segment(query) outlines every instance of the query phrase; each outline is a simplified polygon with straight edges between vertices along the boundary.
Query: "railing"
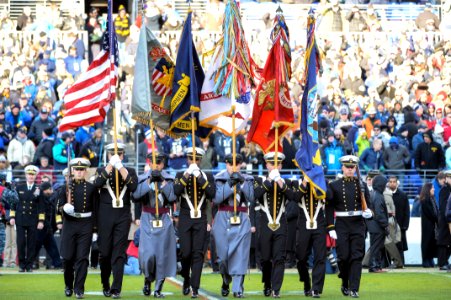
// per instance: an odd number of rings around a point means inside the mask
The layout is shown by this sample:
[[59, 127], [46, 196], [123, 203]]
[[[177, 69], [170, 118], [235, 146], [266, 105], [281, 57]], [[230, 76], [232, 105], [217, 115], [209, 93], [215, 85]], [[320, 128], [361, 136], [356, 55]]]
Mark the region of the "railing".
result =
[[[399, 181], [401, 189], [407, 194], [409, 199], [413, 199], [420, 194], [420, 190], [423, 185], [434, 178], [438, 171], [436, 170], [421, 170], [419, 173], [415, 170], [385, 170], [383, 175], [388, 176], [393, 175], [397, 177]], [[300, 179], [300, 169], [284, 169], [281, 171], [282, 177], [290, 179]], [[12, 172], [12, 176], [13, 180], [21, 182], [24, 177], [24, 170], [14, 170], [12, 171], [0, 171], [1, 173]], [[265, 170], [252, 169], [254, 170], [243, 170], [241, 171], [249, 175], [258, 176], [266, 175]], [[140, 164], [134, 163], [124, 163], [125, 166], [135, 168], [139, 174], [143, 172], [145, 164], [141, 163]], [[54, 171], [46, 171], [47, 173], [51, 173], [55, 175], [61, 175], [62, 170]], [[337, 175], [326, 175], [326, 180], [334, 180]], [[221, 170], [213, 169], [215, 170], [203, 170], [203, 171], [215, 174]], [[340, 174], [342, 170], [329, 170], [329, 174], [335, 173], [336, 174]], [[363, 171], [360, 174], [364, 177], [366, 176], [367, 172]], [[168, 170], [174, 173], [182, 170]]]

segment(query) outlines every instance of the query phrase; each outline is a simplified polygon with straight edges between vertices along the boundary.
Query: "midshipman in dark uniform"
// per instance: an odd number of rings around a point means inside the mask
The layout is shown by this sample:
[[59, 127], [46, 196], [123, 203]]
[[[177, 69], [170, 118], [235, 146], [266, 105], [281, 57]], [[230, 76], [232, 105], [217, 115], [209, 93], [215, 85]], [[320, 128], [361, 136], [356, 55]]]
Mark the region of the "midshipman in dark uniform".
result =
[[[183, 295], [189, 294], [191, 285], [192, 291], [192, 298], [197, 298], [204, 258], [204, 242], [207, 237], [207, 230], [211, 230], [207, 220], [207, 202], [214, 198], [216, 193], [213, 178], [211, 174], [207, 174], [201, 171], [198, 166], [205, 152], [203, 149], [196, 147], [196, 156], [194, 160], [192, 148], [187, 149], [187, 156], [190, 166], [186, 171], [177, 173], [174, 185], [174, 192], [180, 199], [180, 213], [178, 230], [182, 260], [182, 269], [181, 274], [184, 279], [183, 288]], [[195, 206], [194, 178], [196, 178], [197, 210]]]
[[57, 205], [58, 211], [56, 217], [57, 221], [63, 219], [63, 224], [61, 238], [61, 255], [63, 258], [65, 289], [65, 296], [70, 297], [74, 291], [77, 299], [82, 299], [84, 294], [87, 271], [89, 264], [89, 255], [93, 234], [96, 230], [96, 222], [95, 209], [99, 194], [97, 188], [92, 184], [85, 180], [86, 171], [90, 164], [89, 160], [82, 158], [75, 158], [70, 161], [73, 177], [68, 186], [69, 192], [66, 191], [65, 186], [59, 196]]
[[[342, 280], [342, 285], [341, 290], [343, 295], [358, 298], [358, 294], [362, 269], [362, 261], [364, 256], [365, 244], [365, 225], [364, 218], [372, 218], [372, 213], [370, 209], [362, 210], [362, 193], [369, 202], [369, 192], [366, 184], [359, 181], [355, 174], [359, 158], [352, 155], [348, 155], [340, 158], [342, 166], [343, 177], [330, 183], [328, 187], [327, 194], [326, 218], [330, 237], [336, 240], [337, 259], [340, 272], [339, 276]], [[334, 226], [334, 211], [336, 219]]]
[[[254, 182], [254, 193], [255, 199], [259, 201], [261, 209], [260, 215], [258, 244], [261, 257], [262, 277], [262, 281], [264, 284], [264, 296], [270, 296], [273, 291], [273, 298], [279, 298], [284, 275], [287, 232], [287, 222], [285, 214], [285, 202], [294, 200], [294, 194], [291, 181], [286, 179], [282, 179], [279, 172], [286, 155], [278, 151], [277, 158], [280, 163], [276, 169], [274, 164], [275, 156], [275, 152], [269, 152], [264, 157], [269, 174], [263, 182], [259, 179]], [[274, 199], [274, 183], [277, 183], [277, 191], [276, 199]], [[276, 213], [274, 219], [273, 206], [274, 201], [276, 201]]]
[[[137, 187], [137, 176], [134, 169], [123, 166], [122, 161], [125, 147], [122, 143], [117, 143], [117, 155], [114, 154], [114, 144], [110, 144], [105, 147], [107, 154], [108, 164], [104, 167], [98, 168], [93, 185], [101, 189], [97, 214], [98, 224], [98, 242], [100, 257], [101, 278], [104, 296], [108, 297], [119, 298], [122, 286], [124, 269], [124, 265], [127, 259], [126, 250], [128, 246], [128, 235], [131, 222], [131, 196]], [[119, 197], [116, 199], [116, 170], [118, 171], [119, 191]], [[111, 287], [109, 279], [112, 272], [113, 276], [113, 281]]]
[[[151, 282], [156, 281], [154, 295], [155, 298], [165, 298], [161, 291], [166, 277], [175, 277], [177, 267], [176, 246], [176, 238], [172, 220], [169, 215], [171, 204], [175, 202], [177, 198], [174, 193], [173, 187], [174, 177], [170, 174], [163, 170], [165, 162], [165, 158], [163, 154], [156, 154], [156, 168], [148, 171], [138, 177], [138, 186], [136, 190], [133, 194], [135, 201], [140, 202], [141, 206], [139, 253], [139, 258], [140, 268], [145, 277], [143, 292], [144, 295], [149, 296], [151, 292]], [[158, 193], [158, 219], [156, 216], [156, 186]], [[152, 159], [150, 153], [149, 158]]]
[[16, 190], [19, 197], [19, 202], [11, 206], [10, 217], [11, 217], [10, 222], [11, 226], [16, 225], [17, 245], [19, 260], [19, 272], [32, 272], [32, 265], [35, 257], [36, 249], [36, 244], [37, 230], [41, 230], [44, 228], [45, 212], [45, 206], [43, 202], [43, 198], [40, 197], [40, 189], [35, 183], [36, 177], [39, 172], [39, 168], [32, 165], [25, 167], [26, 183], [17, 186]]
[[[222, 296], [226, 297], [229, 293], [229, 285], [232, 281], [232, 291], [235, 298], [243, 298], [243, 288], [244, 278], [249, 264], [249, 260], [251, 237], [251, 225], [248, 213], [248, 204], [254, 201], [253, 178], [254, 177], [240, 174], [240, 169], [243, 157], [239, 154], [236, 155], [236, 168], [234, 173], [233, 168], [233, 156], [230, 154], [225, 157], [226, 169], [215, 176], [216, 194], [214, 202], [219, 207], [215, 217], [212, 231], [215, 241], [219, 267], [223, 280], [221, 291]], [[234, 197], [236, 197], [236, 205], [237, 217], [235, 220], [234, 207]], [[236, 187], [236, 193], [233, 191]]]
[[[300, 277], [300, 281], [304, 282], [304, 295], [319, 299], [323, 289], [326, 270], [326, 257], [327, 253], [326, 244], [326, 222], [324, 209], [325, 207], [325, 200], [316, 198], [313, 192], [311, 195], [310, 190], [312, 186], [305, 178], [299, 185], [300, 194], [297, 198], [299, 202], [300, 212], [297, 224], [296, 250], [298, 260], [297, 267]], [[314, 257], [312, 273], [312, 283], [310, 279], [308, 261], [313, 248]], [[310, 193], [313, 200], [312, 207], [310, 206]]]

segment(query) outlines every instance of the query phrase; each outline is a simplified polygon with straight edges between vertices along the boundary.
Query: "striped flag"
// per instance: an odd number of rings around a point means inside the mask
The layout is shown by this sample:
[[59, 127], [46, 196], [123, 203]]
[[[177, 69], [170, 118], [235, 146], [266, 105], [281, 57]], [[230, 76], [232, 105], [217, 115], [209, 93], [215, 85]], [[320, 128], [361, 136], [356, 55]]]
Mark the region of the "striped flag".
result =
[[104, 34], [103, 38], [101, 51], [91, 64], [86, 72], [82, 73], [76, 82], [68, 89], [63, 97], [64, 105], [66, 111], [59, 125], [60, 132], [103, 121], [110, 104], [116, 98], [116, 90], [118, 62], [119, 52], [118, 54], [117, 40], [114, 28], [114, 23], [112, 17], [112, 4], [110, 0], [108, 2], [108, 10], [107, 29]]

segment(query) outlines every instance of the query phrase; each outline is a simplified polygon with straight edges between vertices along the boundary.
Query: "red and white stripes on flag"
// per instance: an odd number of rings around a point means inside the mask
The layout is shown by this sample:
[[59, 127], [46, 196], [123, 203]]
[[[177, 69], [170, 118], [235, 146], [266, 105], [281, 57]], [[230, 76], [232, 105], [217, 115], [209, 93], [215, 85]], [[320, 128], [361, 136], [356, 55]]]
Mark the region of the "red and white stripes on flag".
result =
[[108, 110], [110, 102], [114, 100], [116, 96], [115, 88], [117, 81], [117, 67], [114, 62], [114, 58], [110, 57], [109, 52], [102, 50], [89, 67], [87, 72], [81, 74], [77, 82], [68, 89], [63, 98], [66, 112], [59, 126], [59, 131], [61, 132], [83, 126], [103, 121]]
[[115, 88], [118, 79], [118, 75], [119, 56], [117, 42], [112, 15], [112, 1], [108, 0], [108, 6], [107, 29], [104, 34], [102, 40], [101, 51], [93, 61], [86, 72], [81, 74], [75, 83], [66, 92], [63, 98], [66, 111], [59, 125], [60, 132], [103, 121], [108, 110], [110, 103], [115, 100], [116, 94]]

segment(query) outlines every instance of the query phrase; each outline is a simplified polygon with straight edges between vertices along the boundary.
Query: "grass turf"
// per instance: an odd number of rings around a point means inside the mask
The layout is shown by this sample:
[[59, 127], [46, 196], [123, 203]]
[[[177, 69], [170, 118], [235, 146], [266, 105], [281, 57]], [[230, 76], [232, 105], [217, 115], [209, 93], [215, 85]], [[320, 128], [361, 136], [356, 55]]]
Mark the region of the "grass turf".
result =
[[[369, 274], [364, 271], [361, 284], [360, 295], [362, 299], [394, 299], [399, 300], [406, 299], [451, 299], [451, 274], [435, 272], [425, 273], [415, 273], [411, 272], [376, 274]], [[39, 300], [60, 299], [67, 299], [64, 295], [64, 286], [62, 274], [3, 274], [0, 278], [0, 299], [35, 299]], [[127, 299], [145, 299], [141, 292], [143, 281], [142, 276], [125, 276], [123, 285], [122, 298]], [[283, 298], [294, 299], [304, 299], [302, 293], [303, 285], [299, 282], [297, 274], [286, 274], [281, 294]], [[253, 273], [246, 277], [244, 284], [245, 288], [246, 299], [267, 299], [262, 294], [261, 276], [257, 273]], [[220, 298], [221, 275], [204, 273], [202, 277], [201, 287], [211, 295]], [[100, 274], [89, 274], [86, 284], [85, 299], [105, 299], [101, 292]], [[336, 275], [327, 275], [322, 298], [329, 299], [344, 299], [339, 289], [340, 282]], [[181, 288], [169, 282], [163, 287], [167, 299], [190, 299], [181, 295]], [[229, 298], [234, 299], [230, 294]]]

